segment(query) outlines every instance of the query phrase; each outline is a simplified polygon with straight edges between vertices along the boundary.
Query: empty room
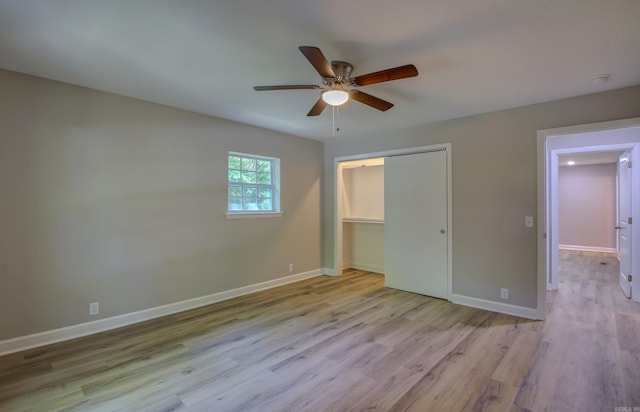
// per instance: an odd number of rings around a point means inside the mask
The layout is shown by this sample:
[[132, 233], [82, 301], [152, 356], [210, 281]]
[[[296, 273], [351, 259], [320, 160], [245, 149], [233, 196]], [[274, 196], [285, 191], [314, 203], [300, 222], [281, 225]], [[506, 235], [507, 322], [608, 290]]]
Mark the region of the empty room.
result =
[[0, 0], [0, 411], [634, 411], [640, 405], [640, 166], [640, 2], [563, 0], [364, 1], [162, 1]]

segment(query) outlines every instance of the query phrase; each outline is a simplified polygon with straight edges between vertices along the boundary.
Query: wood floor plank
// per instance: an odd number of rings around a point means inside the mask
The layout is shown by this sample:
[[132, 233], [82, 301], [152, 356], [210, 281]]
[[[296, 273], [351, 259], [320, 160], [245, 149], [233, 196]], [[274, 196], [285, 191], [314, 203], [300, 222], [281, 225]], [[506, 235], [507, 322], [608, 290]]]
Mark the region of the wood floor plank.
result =
[[620, 350], [620, 361], [625, 389], [626, 405], [640, 405], [640, 351], [631, 352], [626, 350]]
[[[368, 375], [375, 379], [376, 383], [370, 388], [369, 392], [344, 409], [346, 411], [358, 412], [361, 411], [387, 411], [396, 410], [399, 400], [405, 395], [408, 387], [413, 387], [424, 375], [424, 371], [415, 370], [411, 370], [404, 367], [388, 367], [380, 370], [375, 376]], [[384, 393], [384, 396], [379, 395]]]
[[551, 396], [557, 380], [558, 380], [558, 371], [554, 368], [562, 362], [561, 358], [562, 354], [550, 354], [550, 342], [542, 340], [536, 349], [534, 357], [527, 373], [523, 378], [523, 382], [515, 399], [514, 404], [521, 408], [529, 410], [544, 410], [546, 407], [546, 402]]
[[548, 293], [548, 317], [542, 323], [453, 304], [449, 302], [384, 287], [383, 275], [348, 269], [342, 276], [314, 278], [111, 331], [0, 357], [0, 410], [17, 411], [315, 411], [486, 410], [522, 412], [549, 410], [613, 410], [617, 406], [640, 406], [640, 305], [625, 298], [617, 283], [617, 259], [599, 254], [560, 252], [560, 290]]
[[132, 401], [118, 409], [113, 409], [113, 412], [128, 412], [132, 411], [141, 412], [170, 412], [184, 409], [184, 405], [181, 400], [174, 396], [172, 396], [167, 398], [154, 401], [150, 401], [147, 399], [142, 399], [138, 401]]
[[471, 409], [474, 411], [491, 411], [500, 412], [507, 411], [511, 408], [514, 399], [517, 393], [517, 388], [508, 384], [491, 379], [477, 398]]
[[532, 361], [542, 339], [542, 333], [534, 331], [523, 331], [516, 336], [512, 344], [507, 351], [504, 357], [492, 375], [492, 379], [505, 384], [518, 388], [521, 386], [525, 377], [523, 371], [527, 370]]
[[586, 410], [590, 409], [605, 410], [611, 405], [622, 405], [626, 403], [622, 371], [620, 361], [619, 346], [616, 338], [597, 332], [589, 332], [584, 335], [584, 345], [577, 350], [583, 352], [575, 355], [576, 363], [585, 358], [593, 359], [592, 363], [580, 365], [579, 374], [576, 378], [578, 390], [576, 405], [577, 410]]

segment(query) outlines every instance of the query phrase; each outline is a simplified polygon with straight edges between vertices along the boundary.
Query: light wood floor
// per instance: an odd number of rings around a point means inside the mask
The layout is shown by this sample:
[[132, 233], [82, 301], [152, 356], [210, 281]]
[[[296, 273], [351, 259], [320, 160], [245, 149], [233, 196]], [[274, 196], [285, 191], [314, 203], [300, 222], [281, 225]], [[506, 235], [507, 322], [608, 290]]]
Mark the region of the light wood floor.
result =
[[451, 304], [445, 301], [384, 288], [382, 275], [352, 270], [337, 278], [321, 277], [238, 298], [180, 314], [76, 340], [0, 357], [0, 411], [241, 411], [352, 411], [375, 410], [448, 411], [471, 410], [519, 411], [614, 411], [616, 406], [640, 406], [640, 305], [624, 298], [616, 283], [617, 259], [594, 254], [562, 253], [560, 290], [549, 294], [549, 314], [546, 322], [537, 322]]

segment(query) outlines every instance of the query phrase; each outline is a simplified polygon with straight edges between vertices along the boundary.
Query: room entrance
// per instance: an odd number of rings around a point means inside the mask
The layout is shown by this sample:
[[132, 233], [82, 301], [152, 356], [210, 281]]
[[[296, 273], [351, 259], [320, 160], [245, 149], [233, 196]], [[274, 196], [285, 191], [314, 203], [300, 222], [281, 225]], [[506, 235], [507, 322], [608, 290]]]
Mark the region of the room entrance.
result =
[[[538, 300], [539, 316], [545, 317], [546, 312], [546, 289], [557, 289], [558, 275], [559, 222], [558, 201], [558, 166], [560, 156], [567, 153], [587, 153], [629, 150], [632, 164], [640, 164], [640, 118], [538, 131], [538, 154], [539, 176], [538, 194], [540, 215], [539, 222], [539, 252], [538, 270], [539, 274], [538, 291]], [[640, 242], [630, 245], [631, 272], [636, 273], [640, 272]], [[640, 214], [640, 191], [631, 186], [631, 216]], [[630, 282], [632, 299], [640, 302], [640, 294], [634, 294], [633, 290], [640, 291], [640, 276]], [[632, 179], [640, 181], [640, 168], [633, 167], [631, 171]], [[639, 238], [640, 226], [629, 225], [634, 238]]]

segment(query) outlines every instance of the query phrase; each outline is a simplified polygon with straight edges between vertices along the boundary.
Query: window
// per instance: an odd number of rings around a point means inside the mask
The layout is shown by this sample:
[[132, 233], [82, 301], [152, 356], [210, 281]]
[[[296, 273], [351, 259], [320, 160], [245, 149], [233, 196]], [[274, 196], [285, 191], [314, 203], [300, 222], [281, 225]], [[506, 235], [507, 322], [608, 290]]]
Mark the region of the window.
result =
[[279, 159], [275, 158], [233, 152], [229, 152], [228, 161], [228, 205], [227, 216], [234, 215], [280, 214], [279, 189]]

